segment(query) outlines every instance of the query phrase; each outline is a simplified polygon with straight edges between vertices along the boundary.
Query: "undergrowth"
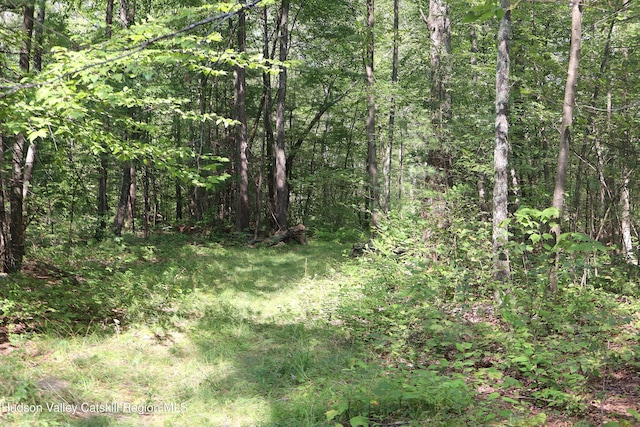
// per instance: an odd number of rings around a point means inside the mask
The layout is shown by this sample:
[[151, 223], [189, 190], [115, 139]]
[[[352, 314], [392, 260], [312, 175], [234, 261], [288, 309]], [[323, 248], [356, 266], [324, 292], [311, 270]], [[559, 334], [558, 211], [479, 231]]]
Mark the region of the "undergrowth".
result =
[[[0, 278], [0, 325], [6, 337], [0, 362], [0, 406], [126, 402], [148, 408], [168, 403], [176, 410], [109, 413], [54, 411], [19, 413], [0, 410], [0, 419], [10, 425], [164, 425], [293, 426], [482, 425], [528, 426], [561, 424], [625, 426], [640, 422], [638, 402], [640, 359], [638, 302], [633, 275], [618, 270], [612, 253], [578, 234], [565, 235], [561, 247], [553, 246], [546, 233], [554, 216], [549, 211], [521, 210], [511, 224], [512, 282], [496, 283], [491, 279], [490, 232], [487, 223], [463, 221], [474, 213], [451, 214], [468, 209], [455, 193], [435, 204], [447, 214], [418, 209], [388, 218], [372, 243], [352, 247], [354, 234], [317, 233], [309, 246], [250, 247], [238, 238], [230, 240], [163, 235], [144, 240], [130, 237], [71, 247], [33, 247], [22, 275]], [[548, 271], [557, 249], [561, 251], [560, 291], [552, 295], [548, 290]]]

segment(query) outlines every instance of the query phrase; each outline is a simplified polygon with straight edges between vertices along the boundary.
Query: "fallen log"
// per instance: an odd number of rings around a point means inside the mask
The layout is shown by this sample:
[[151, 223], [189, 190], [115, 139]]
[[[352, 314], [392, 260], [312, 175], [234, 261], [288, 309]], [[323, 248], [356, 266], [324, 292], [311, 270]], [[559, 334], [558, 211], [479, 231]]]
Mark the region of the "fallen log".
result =
[[302, 223], [293, 227], [291, 227], [285, 230], [281, 230], [275, 233], [275, 235], [263, 241], [266, 245], [272, 246], [276, 245], [280, 243], [285, 243], [296, 242], [302, 245], [306, 245], [308, 242], [306, 232], [306, 228]]

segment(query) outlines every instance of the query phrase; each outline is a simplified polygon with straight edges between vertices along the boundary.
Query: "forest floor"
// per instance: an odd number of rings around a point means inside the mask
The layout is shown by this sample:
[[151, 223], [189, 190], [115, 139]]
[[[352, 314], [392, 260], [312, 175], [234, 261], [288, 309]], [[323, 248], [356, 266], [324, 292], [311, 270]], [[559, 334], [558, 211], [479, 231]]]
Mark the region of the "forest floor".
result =
[[[504, 322], [485, 301], [466, 307], [461, 315], [458, 306], [449, 307], [453, 317], [434, 318], [431, 312], [424, 315], [448, 327], [451, 318], [469, 326], [451, 343], [439, 343], [446, 358], [417, 354], [430, 369], [419, 368], [403, 358], [404, 346], [395, 352], [384, 333], [375, 328], [375, 316], [388, 308], [343, 308], [364, 299], [359, 290], [377, 267], [363, 259], [349, 257], [350, 244], [312, 240], [308, 246], [250, 247], [240, 242], [190, 239], [184, 236], [162, 236], [146, 241], [130, 237], [101, 244], [87, 244], [61, 250], [35, 248], [20, 276], [0, 278], [0, 425], [51, 426], [260, 426], [264, 427], [457, 425], [552, 426], [640, 425], [638, 360], [635, 354], [622, 361], [603, 366], [599, 375], [589, 376], [573, 406], [552, 394], [531, 396], [535, 375], [544, 375], [544, 360], [518, 377], [499, 360], [501, 348], [490, 354], [475, 349], [494, 345], [478, 335], [477, 324], [503, 328]], [[637, 345], [639, 318], [625, 324], [628, 346]], [[431, 338], [414, 329], [411, 345]], [[451, 363], [436, 371], [431, 367]], [[354, 317], [361, 326], [352, 328]], [[623, 346], [612, 339], [611, 346]]]

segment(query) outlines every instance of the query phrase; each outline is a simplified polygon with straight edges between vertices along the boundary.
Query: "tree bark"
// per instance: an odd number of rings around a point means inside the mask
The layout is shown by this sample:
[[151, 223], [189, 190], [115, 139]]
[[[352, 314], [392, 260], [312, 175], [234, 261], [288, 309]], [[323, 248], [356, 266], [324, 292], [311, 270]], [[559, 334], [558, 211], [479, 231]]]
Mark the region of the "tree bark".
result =
[[38, 11], [36, 17], [36, 22], [34, 38], [35, 38], [35, 45], [33, 61], [34, 70], [37, 72], [40, 72], [42, 68], [42, 58], [44, 42], [44, 32], [45, 12], [46, 2], [42, 0], [38, 2]]
[[[101, 144], [102, 150], [99, 155], [98, 178], [97, 213], [98, 217], [98, 226], [95, 233], [96, 240], [101, 240], [106, 236], [108, 206], [107, 183], [108, 185], [109, 150], [104, 142]], [[105, 15], [105, 38], [110, 39], [112, 35], [113, 12], [114, 0], [107, 0]], [[104, 122], [105, 131], [109, 131], [109, 119], [105, 117]]]
[[[572, 17], [571, 42], [569, 58], [568, 73], [566, 82], [560, 133], [560, 146], [558, 160], [558, 166], [554, 190], [552, 206], [557, 209], [560, 214], [557, 225], [552, 230], [557, 240], [561, 232], [560, 222], [564, 204], [566, 180], [570, 149], [570, 129], [572, 124], [578, 74], [581, 45], [582, 27], [582, 7], [581, 0], [576, 0], [572, 5]], [[550, 289], [553, 293], [557, 292], [558, 280], [557, 276], [559, 257], [559, 253], [556, 253], [556, 260], [555, 265], [552, 269], [549, 277]]]
[[136, 231], [135, 218], [136, 204], [137, 186], [137, 182], [136, 180], [137, 172], [134, 160], [133, 162], [132, 160], [129, 172], [130, 177], [129, 182], [128, 198], [127, 205], [128, 203], [127, 213], [127, 226], [134, 232]]
[[10, 258], [7, 263], [8, 268], [8, 272], [15, 272], [20, 270], [24, 254], [24, 247], [25, 235], [23, 209], [23, 163], [25, 139], [24, 134], [20, 133], [15, 137], [13, 146], [12, 167], [11, 190], [9, 195], [10, 205], [10, 224], [9, 228], [10, 234], [10, 250], [9, 254]]
[[389, 213], [391, 206], [391, 175], [392, 159], [394, 140], [396, 105], [396, 88], [398, 80], [399, 33], [399, 0], [394, 0], [393, 41], [392, 68], [391, 84], [392, 82], [388, 129], [388, 136], [387, 145], [385, 151], [383, 167], [384, 185], [384, 212]]
[[30, 69], [30, 63], [32, 39], [34, 23], [34, 16], [35, 6], [33, 1], [27, 1], [24, 8], [22, 31], [22, 41], [19, 58], [19, 65], [23, 74], [27, 74]]
[[452, 101], [449, 83], [452, 72], [449, 58], [451, 53], [450, 7], [446, 0], [429, 0], [429, 14], [426, 18], [420, 9], [421, 16], [429, 31], [431, 43], [430, 52], [430, 79], [431, 85], [430, 94], [431, 123], [434, 136], [437, 142], [437, 147], [429, 149], [429, 164], [442, 171], [442, 177], [434, 177], [432, 184], [450, 184], [449, 170], [452, 162], [451, 155], [445, 147], [447, 128], [447, 124], [452, 116]]
[[[237, 192], [236, 227], [237, 231], [243, 231], [249, 227], [249, 207], [248, 184], [247, 133], [247, 123], [245, 105], [245, 71], [243, 66], [236, 65], [234, 68], [234, 91], [235, 111], [236, 119], [239, 123], [236, 127], [236, 158]], [[237, 45], [237, 50], [240, 55], [245, 51], [246, 45], [245, 16], [243, 8], [238, 14]], [[246, 3], [244, 0], [240, 0], [242, 5]]]
[[451, 68], [448, 62], [451, 53], [450, 14], [450, 8], [448, 4], [445, 0], [430, 0], [429, 15], [426, 22], [430, 32], [431, 44], [430, 56], [431, 60], [431, 101], [432, 123], [435, 127], [438, 136], [442, 137], [443, 128], [451, 117], [452, 111], [452, 106], [451, 93], [448, 89]]
[[[136, 192], [135, 175], [135, 167], [132, 160], [123, 165], [122, 172], [122, 183], [119, 201], [116, 214], [114, 221], [114, 233], [120, 237], [126, 220], [128, 219], [133, 230], [135, 226], [134, 221], [135, 197]], [[135, 4], [134, 0], [120, 0], [120, 8], [119, 15], [121, 26], [127, 28], [134, 24], [135, 18]], [[126, 139], [131, 138], [131, 134], [126, 132], [124, 138]], [[135, 117], [134, 109], [130, 109], [131, 116]], [[112, 19], [112, 14], [111, 17], [107, 11], [107, 19]], [[107, 26], [110, 28], [109, 21]]]
[[119, 16], [121, 24], [123, 28], [128, 28], [135, 24], [135, 10], [136, 12], [135, 4], [135, 0], [120, 0], [120, 7]]
[[508, 240], [508, 229], [505, 223], [508, 215], [508, 160], [509, 144], [508, 139], [509, 123], [508, 119], [509, 113], [509, 105], [510, 85], [509, 81], [510, 59], [511, 15], [510, 0], [500, 0], [500, 6], [505, 12], [500, 22], [498, 34], [498, 40], [496, 76], [496, 109], [494, 163], [493, 218], [493, 237], [494, 277], [501, 282], [509, 280], [510, 270], [507, 246]]
[[120, 194], [116, 215], [114, 221], [114, 232], [116, 236], [121, 236], [127, 212], [130, 191], [131, 177], [131, 165], [128, 163], [123, 166], [122, 171], [122, 176], [123, 176]]
[[12, 271], [13, 259], [10, 244], [11, 244], [10, 223], [9, 213], [6, 210], [6, 204], [9, 200], [9, 195], [7, 191], [7, 180], [5, 164], [4, 136], [0, 134], [0, 267], [2, 272], [5, 273]]
[[[35, 144], [31, 150], [31, 163], [25, 168], [24, 162], [26, 139], [21, 131], [14, 138], [12, 157], [12, 171], [9, 196], [9, 240], [8, 245], [4, 247], [5, 256], [4, 265], [6, 273], [16, 272], [20, 270], [23, 262], [25, 237], [24, 202], [24, 192], [28, 188], [35, 157]], [[28, 74], [30, 62], [34, 19], [34, 2], [27, 2], [24, 7], [22, 31], [22, 41], [19, 58], [19, 66], [23, 75]], [[25, 170], [29, 173], [29, 177], [25, 177]]]
[[[280, 64], [278, 86], [278, 90], [276, 112], [276, 136], [275, 159], [275, 183], [276, 187], [275, 210], [275, 214], [278, 230], [287, 230], [288, 191], [286, 165], [285, 142], [285, 110], [287, 83], [287, 68]], [[280, 34], [279, 53], [279, 60], [282, 62], [286, 61], [288, 54], [288, 26], [289, 0], [282, 0], [281, 13], [279, 33]]]
[[143, 225], [144, 239], [148, 238], [149, 234], [149, 230], [150, 206], [150, 174], [151, 174], [149, 166], [145, 165], [144, 169], [143, 182], [143, 208], [144, 212], [143, 219]]
[[374, 35], [375, 13], [375, 4], [374, 0], [367, 0], [367, 21], [366, 38], [365, 42], [366, 46], [366, 52], [364, 60], [365, 64], [367, 109], [366, 124], [367, 148], [368, 199], [367, 205], [370, 216], [369, 226], [374, 234], [379, 225], [379, 196], [377, 170], [376, 123], [375, 87], [374, 70]]
[[637, 260], [633, 251], [631, 227], [631, 217], [629, 180], [630, 173], [625, 166], [623, 169], [623, 182], [620, 199], [621, 207], [621, 229], [622, 245], [626, 261], [633, 264], [637, 264]]
[[106, 39], [110, 39], [112, 35], [113, 12], [114, 0], [107, 0], [105, 19], [105, 37]]

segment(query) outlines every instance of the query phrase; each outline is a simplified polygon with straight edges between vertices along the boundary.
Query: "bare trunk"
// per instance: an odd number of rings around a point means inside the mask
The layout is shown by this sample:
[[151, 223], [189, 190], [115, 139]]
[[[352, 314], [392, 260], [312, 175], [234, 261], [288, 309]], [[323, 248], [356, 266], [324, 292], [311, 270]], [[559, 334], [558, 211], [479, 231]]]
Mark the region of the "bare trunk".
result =
[[121, 24], [123, 28], [128, 28], [135, 24], [135, 0], [120, 0], [120, 8], [119, 17]]
[[38, 12], [36, 16], [35, 37], [35, 45], [33, 63], [34, 69], [36, 72], [40, 72], [42, 68], [42, 59], [44, 40], [44, 34], [45, 10], [45, 1], [41, 0], [38, 4]]
[[[598, 127], [595, 123], [596, 115], [596, 111], [591, 111], [587, 117], [581, 152], [581, 159], [585, 159], [589, 147], [588, 140], [594, 140], [597, 158], [597, 169], [600, 185], [600, 208], [603, 209], [606, 184], [604, 177], [604, 171], [603, 150], [600, 142], [601, 138], [596, 135]], [[609, 69], [609, 64], [611, 49], [611, 40], [618, 14], [612, 14], [612, 18], [608, 24], [608, 30], [602, 58], [598, 72], [595, 77], [596, 81], [603, 77]], [[579, 217], [580, 211], [584, 163], [580, 162], [577, 169], [575, 191], [573, 204], [575, 223]], [[601, 85], [595, 84], [591, 96], [590, 105], [596, 106], [600, 95]], [[611, 89], [609, 89], [607, 96], [607, 108], [610, 120], [611, 95]]]
[[[125, 224], [125, 220], [129, 220], [132, 228], [135, 232], [133, 220], [135, 205], [135, 168], [132, 161], [131, 161], [122, 166], [122, 183], [116, 215], [114, 221], [114, 232], [117, 236], [121, 236], [122, 230]], [[120, 0], [120, 7], [119, 16], [122, 27], [127, 28], [134, 24], [135, 14], [135, 5], [134, 0]], [[107, 10], [107, 20], [112, 19], [111, 11]], [[132, 138], [128, 131], [125, 135], [125, 139]], [[134, 109], [130, 109], [131, 116], [135, 117]], [[108, 0], [107, 9], [114, 4], [108, 5], [112, 0]], [[106, 23], [110, 34], [110, 22]]]
[[96, 233], [96, 239], [99, 240], [104, 239], [107, 225], [106, 219], [108, 211], [107, 185], [108, 173], [108, 168], [109, 164], [108, 159], [107, 147], [103, 145], [103, 151], [99, 156], [99, 167], [98, 172], [99, 176], [98, 181], [98, 212], [99, 224]]
[[[108, 148], [105, 143], [102, 143], [102, 150], [99, 155], [98, 180], [97, 210], [98, 220], [98, 226], [95, 233], [95, 238], [100, 241], [105, 237], [107, 225], [108, 201], [107, 189], [109, 160]], [[110, 39], [112, 35], [113, 12], [114, 0], [107, 0], [105, 15], [105, 38]], [[109, 132], [109, 120], [105, 117], [104, 124], [105, 130]]]
[[136, 229], [135, 222], [136, 200], [137, 189], [136, 172], [137, 174], [136, 168], [133, 161], [131, 162], [131, 166], [129, 170], [130, 179], [129, 184], [127, 208], [127, 226], [135, 233]]
[[448, 62], [451, 51], [450, 18], [449, 19], [450, 8], [445, 0], [430, 0], [429, 15], [426, 22], [430, 32], [431, 44], [431, 100], [432, 122], [434, 125], [438, 136], [442, 137], [443, 130], [446, 123], [451, 117], [452, 111], [451, 93], [448, 89], [451, 68]]
[[[288, 193], [285, 146], [285, 111], [287, 80], [287, 72], [286, 67], [280, 65], [276, 114], [276, 138], [275, 161], [275, 183], [276, 187], [275, 210], [275, 214], [278, 230], [287, 230]], [[281, 6], [279, 60], [282, 62], [286, 61], [288, 54], [288, 24], [289, 0], [283, 0]]]
[[10, 223], [9, 227], [10, 235], [10, 258], [7, 264], [9, 272], [19, 271], [21, 267], [24, 254], [24, 240], [25, 242], [23, 207], [23, 160], [25, 140], [24, 135], [21, 133], [15, 136], [13, 147], [12, 167], [11, 190], [9, 195], [10, 203]]
[[[267, 72], [263, 72], [263, 115], [264, 137], [265, 152], [263, 161], [266, 163], [268, 202], [267, 224], [273, 221], [271, 213], [275, 211], [275, 164], [274, 151], [275, 141], [272, 122], [272, 111], [271, 96], [272, 92], [271, 75]], [[263, 54], [264, 58], [273, 58], [269, 47], [269, 32], [267, 7], [263, 7]]]
[[182, 189], [181, 182], [176, 177], [175, 184], [175, 193], [176, 201], [175, 210], [176, 220], [180, 221], [181, 220], [183, 219], [183, 202]]
[[[237, 231], [243, 231], [249, 227], [249, 213], [248, 179], [247, 138], [247, 123], [245, 105], [245, 71], [243, 67], [239, 66], [235, 66], [234, 70], [235, 106], [236, 119], [239, 123], [236, 127], [236, 157], [237, 189], [237, 200], [236, 227]], [[245, 23], [245, 13], [242, 9], [238, 15], [237, 46], [237, 50], [240, 54], [245, 51], [246, 40]], [[246, 2], [243, 0], [241, 4]]]
[[7, 191], [8, 183], [5, 167], [4, 137], [0, 134], [0, 264], [1, 272], [6, 273], [12, 271], [13, 259], [10, 245], [11, 241], [10, 229], [9, 228], [11, 222], [7, 211], [6, 210], [6, 204], [9, 200], [9, 195]]
[[107, 0], [105, 19], [106, 26], [105, 31], [105, 37], [106, 39], [110, 39], [112, 35], [112, 31], [113, 13], [114, 0]]
[[629, 172], [625, 166], [623, 169], [623, 185], [621, 191], [620, 201], [621, 205], [621, 226], [622, 244], [626, 261], [630, 263], [636, 264], [637, 262], [633, 249], [631, 227], [630, 195], [629, 184]]
[[434, 136], [437, 141], [437, 147], [429, 149], [429, 160], [430, 165], [440, 170], [442, 175], [430, 177], [432, 184], [450, 184], [449, 170], [452, 162], [451, 155], [445, 147], [447, 127], [452, 115], [452, 101], [449, 86], [450, 77], [452, 73], [449, 59], [451, 52], [450, 7], [446, 0], [429, 0], [429, 14], [426, 18], [421, 10], [422, 17], [429, 30], [431, 43], [430, 52], [430, 76], [431, 88], [430, 92], [431, 122]]
[[509, 82], [510, 56], [509, 48], [511, 33], [511, 13], [509, 0], [501, 0], [500, 5], [505, 12], [501, 20], [498, 35], [498, 46], [496, 76], [496, 110], [495, 133], [494, 168], [495, 178], [493, 196], [493, 243], [494, 265], [494, 277], [501, 282], [508, 281], [510, 274], [509, 258], [507, 249], [508, 235], [508, 229], [505, 221], [508, 215], [508, 153], [509, 149], [508, 138], [509, 123], [508, 119], [510, 86]]
[[367, 102], [366, 130], [367, 140], [367, 162], [368, 184], [368, 208], [370, 215], [370, 227], [374, 233], [379, 224], [378, 212], [379, 206], [379, 198], [377, 169], [376, 124], [375, 119], [376, 114], [375, 93], [374, 66], [374, 39], [375, 5], [374, 0], [367, 0], [367, 21], [365, 65], [366, 82]]
[[123, 175], [122, 183], [118, 205], [116, 215], [114, 221], [114, 232], [117, 237], [121, 235], [125, 220], [127, 211], [131, 179], [130, 170], [130, 164], [125, 164], [122, 169], [122, 177]]
[[[622, 245], [624, 252], [625, 258], [628, 263], [637, 264], [638, 262], [633, 250], [632, 237], [631, 231], [632, 225], [629, 180], [632, 172], [628, 170], [628, 166], [624, 164], [622, 173], [623, 185], [621, 191], [621, 231]], [[629, 49], [625, 46], [622, 50], [624, 59], [623, 72], [623, 87], [622, 104], [627, 106], [628, 100], [628, 57]], [[633, 146], [629, 129], [625, 128], [623, 132], [623, 139], [625, 148]], [[608, 111], [608, 118], [610, 124], [611, 116], [612, 109], [611, 102], [609, 102]], [[623, 161], [632, 157], [632, 153], [626, 152]], [[624, 2], [625, 7], [631, 0], [628, 0]], [[630, 123], [631, 119], [629, 116], [628, 120]]]
[[143, 201], [144, 205], [143, 207], [144, 211], [143, 220], [143, 230], [145, 240], [149, 235], [149, 229], [150, 207], [150, 170], [148, 166], [145, 166], [144, 170], [143, 183]]
[[[5, 271], [10, 273], [20, 271], [24, 255], [25, 231], [24, 208], [24, 198], [25, 188], [28, 189], [29, 183], [25, 176], [25, 168], [30, 175], [33, 168], [33, 161], [35, 157], [35, 149], [32, 148], [31, 163], [27, 169], [23, 163], [26, 140], [24, 135], [21, 131], [14, 138], [12, 157], [12, 171], [9, 196], [9, 242], [4, 242], [8, 245], [3, 248], [5, 255], [4, 263]], [[27, 2], [24, 9], [22, 32], [22, 44], [20, 49], [19, 62], [20, 69], [23, 74], [27, 74], [29, 70], [34, 19], [34, 4]]]
[[393, 48], [392, 71], [391, 81], [392, 83], [392, 91], [390, 104], [388, 138], [387, 144], [385, 152], [383, 168], [384, 182], [384, 212], [389, 213], [391, 206], [391, 173], [392, 159], [394, 140], [394, 133], [396, 108], [395, 95], [396, 87], [398, 80], [399, 31], [399, 0], [394, 0], [394, 20], [393, 27], [394, 35]]
[[29, 211], [28, 206], [28, 202], [31, 194], [29, 190], [30, 188], [36, 159], [37, 151], [37, 147], [35, 139], [29, 145], [24, 162], [23, 181], [22, 185], [23, 185], [22, 191], [23, 193], [23, 215], [28, 216]]
[[[573, 110], [575, 102], [581, 44], [582, 26], [582, 6], [579, 0], [572, 4], [572, 19], [571, 42], [569, 59], [568, 74], [566, 82], [562, 116], [562, 122], [560, 132], [560, 146], [558, 160], [558, 167], [554, 190], [552, 206], [562, 213], [564, 205], [566, 179], [570, 149], [570, 130], [573, 119]], [[558, 280], [557, 275], [559, 254], [556, 254], [556, 262], [550, 273], [550, 289], [553, 293], [557, 292]], [[558, 219], [558, 225], [551, 229], [558, 240], [561, 232], [560, 224], [561, 215]]]
[[23, 38], [19, 58], [19, 65], [23, 74], [27, 74], [29, 72], [30, 66], [31, 48], [34, 22], [34, 12], [35, 8], [33, 2], [26, 2], [23, 17], [22, 36]]

